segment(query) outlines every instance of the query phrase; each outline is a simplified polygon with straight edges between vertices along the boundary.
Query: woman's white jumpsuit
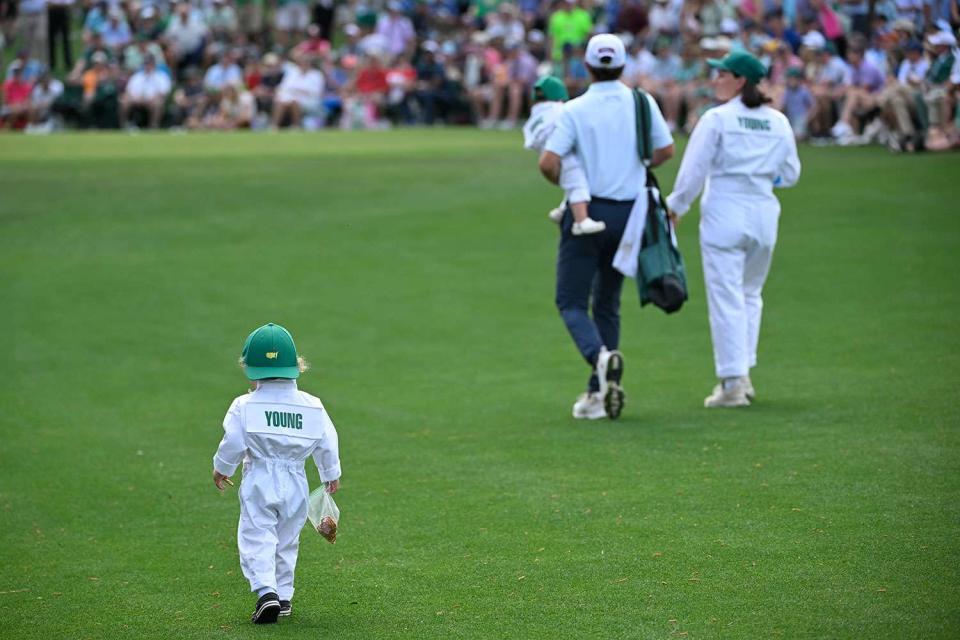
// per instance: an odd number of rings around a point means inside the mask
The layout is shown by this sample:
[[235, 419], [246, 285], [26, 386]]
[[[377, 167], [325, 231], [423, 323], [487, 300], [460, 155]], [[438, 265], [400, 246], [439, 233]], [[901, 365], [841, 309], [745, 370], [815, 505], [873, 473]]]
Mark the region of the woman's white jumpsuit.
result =
[[687, 146], [673, 190], [666, 200], [670, 210], [682, 217], [702, 190], [700, 240], [716, 372], [720, 379], [746, 376], [756, 363], [762, 304], [761, 292], [768, 273], [776, 240], [780, 205], [773, 191], [774, 187], [791, 187], [799, 180], [800, 166], [795, 140], [788, 120], [782, 113], [766, 106], [747, 108], [738, 96], [726, 103], [707, 111], [696, 126]]
[[242, 460], [243, 476], [239, 491], [241, 510], [238, 528], [238, 547], [242, 571], [255, 593], [267, 588], [284, 600], [292, 600], [294, 573], [298, 555], [299, 535], [306, 521], [309, 490], [304, 468], [305, 459], [311, 455], [324, 482], [338, 479], [341, 475], [337, 431], [319, 399], [297, 389], [295, 380], [272, 380], [261, 382], [256, 390], [233, 401], [224, 420], [224, 435], [213, 461], [215, 470], [227, 476], [233, 475]]

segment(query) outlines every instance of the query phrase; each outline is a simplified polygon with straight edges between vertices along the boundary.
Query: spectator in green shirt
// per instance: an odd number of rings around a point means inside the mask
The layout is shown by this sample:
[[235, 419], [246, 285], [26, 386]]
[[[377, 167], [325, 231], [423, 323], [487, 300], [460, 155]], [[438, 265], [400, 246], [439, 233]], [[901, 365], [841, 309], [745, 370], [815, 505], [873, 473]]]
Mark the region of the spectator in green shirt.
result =
[[577, 0], [561, 0], [559, 7], [550, 17], [548, 24], [548, 35], [551, 41], [552, 58], [556, 61], [563, 60], [564, 46], [583, 47], [593, 30], [593, 21], [589, 13], [577, 4]]

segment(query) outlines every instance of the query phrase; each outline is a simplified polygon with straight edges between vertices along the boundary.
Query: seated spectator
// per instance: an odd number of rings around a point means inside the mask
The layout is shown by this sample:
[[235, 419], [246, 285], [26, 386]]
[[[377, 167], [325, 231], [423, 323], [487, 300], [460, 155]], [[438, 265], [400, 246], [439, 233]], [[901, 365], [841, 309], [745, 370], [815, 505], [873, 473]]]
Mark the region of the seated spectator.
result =
[[220, 130], [232, 130], [240, 128], [250, 128], [256, 115], [256, 102], [252, 94], [241, 85], [229, 84], [223, 87], [219, 104], [216, 110], [208, 118], [205, 127]]
[[524, 24], [519, 17], [519, 10], [515, 5], [509, 2], [502, 2], [495, 13], [488, 14], [485, 32], [489, 39], [500, 38], [507, 47], [524, 44], [526, 36]]
[[435, 42], [429, 41], [424, 43], [422, 51], [416, 69], [416, 87], [415, 96], [421, 112], [423, 123], [432, 126], [435, 122], [439, 111], [441, 118], [445, 117], [449, 104], [449, 97], [446, 90], [446, 80], [444, 67], [436, 60], [436, 54], [439, 47]]
[[202, 125], [208, 103], [202, 82], [202, 75], [198, 69], [191, 67], [185, 70], [183, 84], [174, 92], [173, 99], [175, 108], [177, 112], [177, 120], [181, 125], [191, 129], [196, 129]]
[[280, 57], [274, 53], [267, 53], [263, 58], [260, 65], [258, 80], [255, 85], [249, 84], [259, 110], [268, 113], [272, 113], [275, 94], [284, 77], [284, 72]]
[[575, 97], [581, 95], [586, 89], [590, 81], [590, 76], [586, 66], [584, 57], [585, 51], [584, 46], [567, 45], [564, 49], [564, 55], [559, 75], [563, 80], [571, 97]]
[[837, 54], [832, 42], [828, 42], [819, 32], [813, 31], [805, 34], [801, 53], [806, 65], [805, 74], [810, 84], [810, 89], [817, 103], [809, 122], [809, 134], [813, 137], [829, 137], [831, 129], [836, 120], [836, 105], [845, 96], [845, 83], [848, 73], [847, 65]]
[[35, 82], [46, 70], [43, 64], [35, 58], [31, 58], [28, 49], [21, 49], [17, 51], [15, 58], [8, 65], [4, 76], [4, 80], [12, 78], [14, 68], [18, 68], [22, 80], [28, 82]]
[[386, 7], [387, 11], [377, 18], [375, 32], [384, 39], [386, 46], [384, 53], [391, 57], [397, 56], [409, 50], [414, 43], [416, 35], [411, 20], [403, 12], [403, 4], [398, 0], [388, 0]]
[[708, 106], [712, 95], [707, 78], [707, 70], [700, 58], [700, 53], [698, 47], [692, 43], [683, 47], [679, 67], [674, 76], [674, 81], [664, 96], [664, 109], [672, 114], [678, 124], [683, 121], [683, 131], [691, 132], [697, 121]]
[[349, 29], [350, 25], [345, 29], [345, 34], [355, 42], [353, 53], [357, 55], [384, 55], [389, 49], [389, 42], [386, 36], [379, 32], [375, 31], [378, 19], [375, 13], [364, 11], [357, 14], [356, 31], [352, 36], [353, 29]]
[[136, 37], [135, 42], [124, 49], [123, 54], [123, 67], [125, 71], [131, 75], [141, 69], [144, 65], [147, 57], [151, 56], [157, 64], [158, 68], [172, 76], [171, 70], [165, 65], [163, 51], [158, 43], [150, 41], [145, 35], [141, 34]]
[[100, 33], [104, 45], [113, 52], [114, 58], [119, 57], [120, 52], [132, 41], [132, 35], [123, 12], [118, 8], [109, 10], [107, 23], [101, 28]]
[[173, 58], [172, 62], [177, 68], [178, 72], [189, 66], [199, 66], [201, 61], [208, 30], [204, 22], [196, 16], [188, 2], [179, 2], [164, 32], [163, 37], [168, 44]]
[[156, 62], [152, 55], [145, 56], [143, 68], [135, 73], [128, 82], [119, 104], [119, 122], [121, 129], [126, 127], [129, 114], [135, 110], [144, 110], [148, 116], [148, 127], [153, 128], [158, 128], [162, 119], [167, 97], [171, 91], [172, 85], [170, 77], [164, 72], [158, 69]]
[[932, 60], [925, 79], [923, 98], [928, 126], [926, 141], [927, 149], [937, 151], [948, 149], [956, 143], [956, 131], [952, 116], [952, 96], [950, 91], [951, 77], [956, 61], [954, 50], [957, 44], [956, 38], [951, 32], [939, 31], [929, 35], [927, 40], [932, 50]]
[[107, 24], [109, 19], [109, 6], [107, 0], [97, 0], [85, 16], [82, 32], [82, 36], [85, 43], [89, 44], [94, 34], [101, 35]]
[[797, 67], [790, 67], [785, 74], [786, 82], [779, 108], [787, 117], [795, 136], [799, 140], [806, 139], [809, 123], [816, 107], [816, 101], [805, 83], [803, 68]]
[[273, 105], [272, 126], [279, 129], [288, 118], [291, 127], [302, 127], [305, 115], [316, 116], [320, 115], [322, 98], [324, 89], [324, 79], [319, 70], [312, 68], [308, 58], [302, 56], [295, 59], [295, 64], [287, 64], [284, 69], [283, 78], [276, 91]]
[[162, 36], [164, 29], [164, 23], [161, 21], [157, 8], [151, 5], [146, 5], [141, 10], [139, 16], [139, 20], [135, 26], [135, 37], [143, 37], [150, 41], [154, 41], [158, 39]]
[[[695, 5], [688, 7], [695, 12], [700, 25], [700, 33], [704, 36], [709, 37], [724, 34], [729, 36], [736, 35], [737, 30], [735, 22], [736, 10], [727, 0], [703, 0], [697, 9]], [[734, 30], [730, 24], [730, 20], [734, 20]]]
[[767, 33], [773, 38], [787, 43], [793, 53], [798, 53], [802, 42], [801, 38], [797, 31], [786, 23], [782, 9], [776, 9], [769, 12], [765, 15], [765, 22]]
[[79, 108], [84, 124], [102, 128], [107, 127], [116, 127], [115, 112], [117, 104], [117, 69], [112, 66], [108, 57], [103, 51], [96, 51], [91, 57], [91, 66], [81, 75], [82, 95], [82, 103]]
[[50, 72], [45, 72], [34, 85], [30, 97], [30, 124], [26, 130], [33, 132], [49, 132], [53, 126], [53, 108], [54, 104], [64, 92], [64, 85], [60, 80], [51, 77]]
[[924, 79], [929, 69], [929, 63], [923, 56], [923, 45], [918, 41], [911, 41], [906, 45], [905, 57], [901, 63], [896, 76], [896, 82], [889, 82], [880, 95], [880, 105], [892, 134], [889, 143], [890, 149], [894, 151], [914, 152], [921, 141], [918, 137], [914, 121], [919, 119], [918, 105], [922, 99]]
[[207, 9], [204, 16], [206, 26], [209, 32], [214, 39], [223, 40], [231, 40], [239, 31], [239, 22], [237, 14], [233, 7], [224, 0], [212, 0]]
[[838, 123], [831, 130], [832, 135], [842, 144], [851, 143], [851, 137], [858, 133], [879, 105], [879, 94], [884, 85], [884, 75], [864, 58], [864, 48], [861, 40], [848, 46], [847, 56], [848, 72], [845, 80], [844, 103]]
[[321, 58], [322, 72], [325, 80], [322, 107], [327, 125], [332, 125], [338, 122], [343, 110], [343, 99], [342, 95], [351, 81], [351, 71], [356, 67], [356, 56], [347, 55], [335, 60], [332, 56], [325, 56]]
[[320, 37], [320, 28], [316, 25], [311, 24], [307, 28], [307, 38], [296, 46], [291, 52], [291, 56], [295, 57], [306, 55], [312, 59], [319, 56], [327, 54], [330, 50], [330, 43], [326, 40]]
[[629, 44], [625, 43], [627, 51], [627, 57], [622, 79], [629, 87], [639, 87], [650, 74], [656, 60], [652, 53], [643, 46], [643, 41], [639, 38], [632, 38]]
[[679, 56], [672, 51], [670, 39], [660, 38], [655, 44], [653, 50], [655, 60], [650, 70], [650, 74], [645, 80], [643, 88], [654, 96], [658, 102], [662, 102], [667, 110], [664, 115], [671, 132], [676, 129], [678, 114], [676, 104], [666, 104], [670, 95], [674, 92], [673, 87], [677, 76], [681, 71], [681, 61]]
[[208, 96], [209, 106], [219, 104], [221, 91], [227, 84], [243, 84], [243, 73], [237, 62], [236, 52], [231, 49], [223, 53], [214, 65], [209, 68], [205, 74], [203, 84]]
[[32, 83], [23, 79], [23, 64], [18, 60], [14, 60], [10, 66], [11, 76], [3, 83], [3, 105], [0, 111], [0, 125], [15, 129], [23, 129], [28, 123], [30, 108], [30, 97], [32, 89]]
[[407, 55], [398, 55], [387, 72], [386, 77], [388, 88], [385, 104], [385, 113], [388, 119], [395, 125], [401, 123], [411, 125], [414, 121], [413, 111], [411, 106], [417, 74]]
[[348, 89], [348, 97], [345, 101], [344, 111], [354, 116], [353, 121], [355, 125], [359, 123], [363, 128], [374, 128], [379, 126], [384, 113], [385, 102], [389, 87], [387, 81], [386, 70], [378, 56], [367, 56], [361, 60], [360, 66], [352, 87]]
[[310, 13], [307, 3], [303, 0], [277, 0], [276, 9], [274, 15], [275, 37], [276, 41], [285, 48], [302, 36], [306, 30], [310, 20]]

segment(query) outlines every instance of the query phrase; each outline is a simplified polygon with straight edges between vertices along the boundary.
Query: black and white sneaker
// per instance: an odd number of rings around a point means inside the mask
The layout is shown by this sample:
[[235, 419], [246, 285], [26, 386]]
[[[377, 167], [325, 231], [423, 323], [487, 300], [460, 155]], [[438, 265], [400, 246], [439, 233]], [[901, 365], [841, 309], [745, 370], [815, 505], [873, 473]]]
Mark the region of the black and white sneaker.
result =
[[270, 624], [276, 622], [280, 613], [281, 607], [277, 594], [273, 593], [268, 593], [258, 599], [252, 618], [252, 622], [256, 624]]
[[623, 375], [624, 361], [622, 354], [618, 351], [609, 351], [604, 348], [599, 355], [596, 367], [600, 388], [600, 393], [603, 399], [604, 408], [609, 419], [617, 419], [622, 412], [625, 402], [625, 395], [620, 383]]
[[281, 617], [286, 617], [291, 615], [292, 611], [292, 606], [291, 601], [287, 600], [280, 600], [280, 610], [278, 615]]

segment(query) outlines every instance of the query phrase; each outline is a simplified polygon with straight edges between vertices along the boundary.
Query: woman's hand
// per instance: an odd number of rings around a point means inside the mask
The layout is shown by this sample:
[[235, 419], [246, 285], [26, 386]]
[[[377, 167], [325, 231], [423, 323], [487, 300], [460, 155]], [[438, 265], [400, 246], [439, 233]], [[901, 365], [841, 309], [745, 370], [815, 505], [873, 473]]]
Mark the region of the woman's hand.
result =
[[333, 480], [326, 483], [327, 492], [330, 494], [334, 494], [339, 489], [340, 483], [339, 479]]

